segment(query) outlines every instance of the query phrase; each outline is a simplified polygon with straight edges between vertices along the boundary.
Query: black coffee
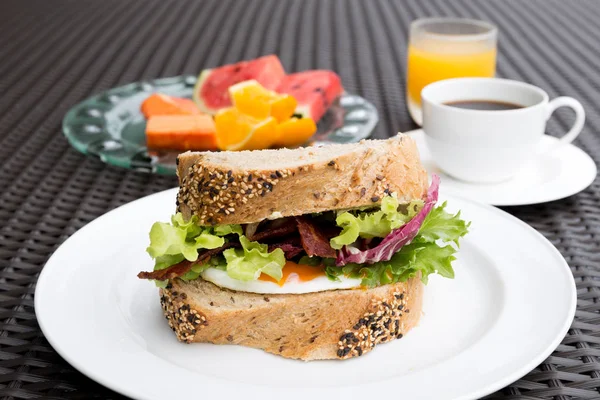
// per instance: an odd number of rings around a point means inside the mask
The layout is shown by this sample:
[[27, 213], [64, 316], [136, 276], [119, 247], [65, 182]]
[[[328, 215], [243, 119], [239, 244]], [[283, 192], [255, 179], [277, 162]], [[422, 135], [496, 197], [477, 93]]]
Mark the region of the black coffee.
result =
[[517, 109], [524, 108], [524, 106], [518, 104], [505, 102], [486, 100], [461, 100], [459, 101], [455, 101], [444, 103], [446, 105], [453, 107], [465, 109], [478, 110], [493, 111], [512, 110]]

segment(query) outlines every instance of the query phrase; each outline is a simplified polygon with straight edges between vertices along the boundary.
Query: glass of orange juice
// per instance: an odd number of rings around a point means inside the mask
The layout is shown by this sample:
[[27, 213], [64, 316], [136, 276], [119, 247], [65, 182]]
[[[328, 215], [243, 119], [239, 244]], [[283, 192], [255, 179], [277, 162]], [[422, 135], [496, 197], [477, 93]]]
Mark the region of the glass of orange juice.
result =
[[497, 28], [493, 24], [483, 21], [455, 18], [427, 18], [416, 20], [411, 24], [407, 68], [407, 104], [411, 117], [418, 125], [422, 125], [421, 98], [421, 90], [427, 85], [433, 82], [446, 79], [460, 77], [494, 77], [496, 65]]

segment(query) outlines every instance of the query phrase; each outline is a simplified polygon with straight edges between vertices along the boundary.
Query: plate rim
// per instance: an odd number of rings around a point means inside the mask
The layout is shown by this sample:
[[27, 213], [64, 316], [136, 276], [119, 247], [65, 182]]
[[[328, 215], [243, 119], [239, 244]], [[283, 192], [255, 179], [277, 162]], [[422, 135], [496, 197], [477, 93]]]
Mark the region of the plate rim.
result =
[[[514, 207], [541, 204], [564, 199], [577, 194], [583, 191], [593, 184], [597, 177], [598, 169], [596, 164], [589, 154], [582, 149], [572, 143], [563, 143], [568, 147], [572, 148], [585, 156], [587, 162], [589, 161], [592, 172], [593, 169], [593, 176], [591, 173], [589, 181], [588, 179], [585, 184], [578, 185], [577, 188], [556, 196], [541, 196], [538, 200], [535, 199], [523, 201], [495, 201], [491, 202], [484, 199], [476, 199], [477, 202], [494, 206], [505, 207]], [[409, 136], [418, 135], [424, 135], [424, 128], [418, 128], [408, 131], [402, 133]], [[470, 184], [476, 187], [476, 183], [463, 182], [444, 173], [444, 178], [452, 180], [461, 183]], [[465, 195], [456, 193], [454, 189], [450, 189], [453, 191], [452, 196], [466, 199]], [[550, 135], [544, 134], [544, 136], [547, 136], [553, 139], [559, 139]]]
[[[530, 372], [547, 358], [557, 347], [564, 338], [572, 323], [575, 315], [577, 303], [577, 293], [575, 280], [572, 276], [572, 272], [568, 264], [560, 252], [545, 236], [523, 221], [505, 211], [490, 205], [474, 201], [460, 196], [443, 194], [444, 199], [451, 200], [455, 198], [469, 204], [470, 206], [479, 207], [489, 212], [494, 213], [526, 230], [550, 249], [561, 268], [569, 277], [569, 311], [562, 322], [560, 331], [555, 333], [552, 341], [534, 357], [520, 367], [491, 384], [461, 395], [452, 399], [474, 399], [494, 392], [516, 381]], [[34, 297], [34, 308], [37, 321], [45, 338], [56, 352], [68, 362], [71, 366], [91, 379], [116, 392], [135, 398], [139, 398], [140, 392], [123, 385], [115, 385], [84, 362], [79, 361], [59, 344], [60, 333], [48, 334], [45, 318], [52, 318], [39, 311], [45, 308], [41, 306], [42, 298], [37, 294], [43, 289], [46, 276], [52, 273], [46, 266], [51, 262], [58, 250], [80, 232], [94, 229], [94, 222], [102, 218], [110, 218], [112, 213], [121, 212], [126, 208], [134, 207], [141, 201], [153, 197], [165, 196], [170, 192], [175, 192], [178, 188], [172, 188], [149, 195], [122, 205], [98, 217], [74, 233], [55, 250], [44, 266], [37, 280]], [[172, 368], [185, 368], [173, 365]], [[140, 397], [145, 399], [151, 397]]]

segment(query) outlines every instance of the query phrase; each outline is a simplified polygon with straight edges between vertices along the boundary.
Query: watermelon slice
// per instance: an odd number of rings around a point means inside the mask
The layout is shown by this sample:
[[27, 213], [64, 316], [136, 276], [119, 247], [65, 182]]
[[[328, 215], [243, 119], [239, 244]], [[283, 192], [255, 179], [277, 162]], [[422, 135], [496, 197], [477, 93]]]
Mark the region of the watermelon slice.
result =
[[298, 105], [295, 113], [303, 117], [308, 117], [313, 119], [317, 123], [334, 101], [337, 98], [343, 93], [343, 89], [340, 77], [334, 72], [327, 70], [310, 70], [306, 71], [287, 75], [276, 90], [277, 92], [292, 95], [297, 101]]
[[232, 103], [228, 91], [229, 87], [240, 82], [250, 80], [256, 80], [264, 87], [270, 90], [274, 90], [278, 87], [285, 75], [285, 72], [279, 58], [275, 55], [268, 55], [256, 59], [223, 66], [211, 69], [206, 69], [201, 72], [194, 89], [194, 100], [201, 111], [211, 114], [215, 114], [220, 109], [232, 106]]

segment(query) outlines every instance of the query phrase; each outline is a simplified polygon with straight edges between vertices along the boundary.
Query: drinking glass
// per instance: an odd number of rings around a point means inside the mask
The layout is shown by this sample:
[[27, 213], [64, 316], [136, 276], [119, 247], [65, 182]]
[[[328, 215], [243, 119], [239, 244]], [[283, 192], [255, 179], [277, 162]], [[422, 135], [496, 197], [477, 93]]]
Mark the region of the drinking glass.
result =
[[413, 21], [410, 28], [410, 35], [407, 66], [407, 85], [406, 98], [409, 111], [412, 118], [418, 125], [422, 125], [421, 90], [430, 83], [441, 80], [460, 77], [494, 77], [496, 67], [497, 27], [488, 22], [476, 20], [455, 18], [427, 18]]

